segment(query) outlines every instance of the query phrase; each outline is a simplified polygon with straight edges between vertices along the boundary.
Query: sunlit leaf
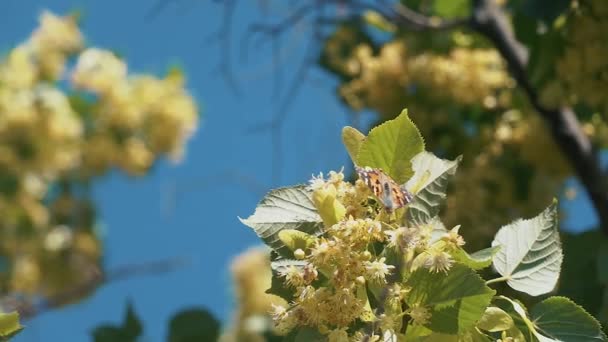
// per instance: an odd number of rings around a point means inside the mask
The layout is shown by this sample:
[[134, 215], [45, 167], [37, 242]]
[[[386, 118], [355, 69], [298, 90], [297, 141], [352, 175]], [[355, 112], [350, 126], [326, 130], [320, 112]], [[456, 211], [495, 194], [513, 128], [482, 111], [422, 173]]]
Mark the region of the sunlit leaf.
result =
[[427, 152], [423, 152], [412, 158], [412, 166], [414, 171], [414, 175], [406, 184], [406, 188], [415, 193], [415, 198], [408, 206], [406, 217], [406, 222], [413, 226], [419, 226], [428, 222], [436, 216], [437, 216], [446, 196], [448, 181], [455, 172], [461, 159], [460, 157], [453, 161], [445, 160], [438, 158], [431, 153]]
[[447, 275], [443, 273], [434, 273], [422, 267], [411, 274], [406, 284], [411, 287], [411, 291], [406, 295], [405, 299], [409, 306], [418, 305], [428, 308], [431, 314], [430, 322], [424, 326], [436, 332], [450, 334], [460, 334], [465, 332], [469, 329], [480, 319], [495, 293], [495, 291], [486, 286], [482, 278], [471, 269], [463, 265], [455, 264], [449, 271]]
[[365, 135], [356, 129], [349, 126], [345, 126], [342, 131], [342, 140], [352, 161], [356, 164], [357, 156], [360, 148], [362, 144], [365, 139]]
[[408, 180], [414, 173], [411, 160], [415, 156], [424, 150], [424, 142], [418, 130], [407, 114], [407, 110], [403, 110], [401, 114], [395, 119], [387, 121], [371, 130], [367, 137], [362, 143], [356, 158], [358, 165], [363, 167], [367, 166], [382, 169], [396, 181], [401, 184]]
[[547, 209], [534, 218], [526, 220], [519, 220], [501, 228], [495, 236], [492, 246], [502, 246], [493, 259], [493, 265], [502, 276], [507, 278], [507, 283], [516, 290], [536, 296], [550, 292], [555, 288], [559, 275], [563, 256], [557, 225], [557, 202], [555, 201]]
[[261, 239], [268, 245], [282, 255], [289, 256], [289, 251], [279, 239], [278, 234], [281, 230], [288, 229], [293, 229], [302, 231], [312, 235], [320, 231], [322, 227], [322, 221], [311, 199], [311, 191], [305, 186], [302, 185], [298, 186], [281, 188], [274, 190], [267, 194], [258, 205], [253, 215], [246, 219], [239, 219], [246, 225], [252, 228]]

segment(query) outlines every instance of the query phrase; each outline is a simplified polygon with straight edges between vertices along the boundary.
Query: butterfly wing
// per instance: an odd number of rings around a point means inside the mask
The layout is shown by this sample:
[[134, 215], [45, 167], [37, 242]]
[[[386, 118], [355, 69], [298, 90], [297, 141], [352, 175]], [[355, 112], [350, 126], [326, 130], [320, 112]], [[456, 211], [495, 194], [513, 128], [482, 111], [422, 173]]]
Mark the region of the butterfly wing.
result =
[[387, 211], [391, 212], [392, 211], [402, 207], [411, 202], [412, 196], [405, 188], [400, 186], [392, 179], [380, 169], [355, 167], [360, 179], [370, 188], [372, 192], [383, 204]]

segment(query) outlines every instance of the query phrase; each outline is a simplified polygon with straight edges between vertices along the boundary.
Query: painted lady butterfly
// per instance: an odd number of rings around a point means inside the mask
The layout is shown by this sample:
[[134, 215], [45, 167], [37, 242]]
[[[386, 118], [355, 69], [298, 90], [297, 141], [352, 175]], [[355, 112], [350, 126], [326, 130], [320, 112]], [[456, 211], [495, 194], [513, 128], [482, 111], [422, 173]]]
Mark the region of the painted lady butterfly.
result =
[[406, 189], [404, 185], [401, 186], [385, 173], [381, 169], [377, 169], [368, 167], [361, 167], [355, 166], [355, 169], [360, 179], [370, 188], [373, 193], [382, 203], [387, 211], [391, 212], [408, 204], [413, 200], [413, 195]]

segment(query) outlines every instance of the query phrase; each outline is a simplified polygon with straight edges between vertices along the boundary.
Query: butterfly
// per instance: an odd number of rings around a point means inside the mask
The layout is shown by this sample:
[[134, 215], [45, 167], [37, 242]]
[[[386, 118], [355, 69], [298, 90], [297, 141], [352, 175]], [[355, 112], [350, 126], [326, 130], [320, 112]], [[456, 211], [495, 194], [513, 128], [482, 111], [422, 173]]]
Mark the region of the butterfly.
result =
[[377, 168], [363, 167], [355, 166], [355, 169], [360, 179], [370, 188], [373, 193], [382, 203], [387, 211], [387, 212], [391, 212], [408, 204], [413, 201], [413, 195], [406, 189], [404, 185], [401, 186], [389, 176], [381, 169]]

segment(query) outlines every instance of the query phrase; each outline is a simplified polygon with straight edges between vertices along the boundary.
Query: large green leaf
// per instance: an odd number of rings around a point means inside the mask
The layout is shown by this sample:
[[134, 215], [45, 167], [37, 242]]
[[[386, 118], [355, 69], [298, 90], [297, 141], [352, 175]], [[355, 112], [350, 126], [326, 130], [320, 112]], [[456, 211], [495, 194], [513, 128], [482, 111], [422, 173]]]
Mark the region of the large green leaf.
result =
[[475, 270], [483, 269], [491, 265], [494, 256], [500, 248], [500, 246], [496, 246], [488, 248], [476, 252], [472, 254], [468, 254], [464, 249], [458, 248], [450, 252], [454, 260], [467, 266]]
[[359, 152], [361, 146], [366, 137], [363, 133], [352, 127], [347, 126], [342, 129], [342, 140], [353, 163], [357, 164], [357, 156]]
[[424, 142], [418, 130], [407, 114], [407, 110], [403, 110], [399, 116], [392, 120], [387, 121], [380, 125], [372, 129], [367, 137], [362, 143], [356, 158], [356, 164], [363, 167], [367, 166], [382, 169], [396, 181], [401, 184], [408, 180], [414, 174], [411, 161], [413, 157], [424, 150]]
[[436, 332], [448, 334], [461, 334], [469, 330], [482, 316], [496, 291], [486, 286], [482, 278], [469, 268], [463, 265], [455, 264], [447, 275], [443, 273], [433, 273], [421, 267], [412, 274], [406, 283], [413, 289], [406, 295], [405, 301], [410, 305], [420, 305], [430, 309], [431, 317], [426, 327]]
[[322, 221], [311, 199], [311, 192], [304, 184], [299, 186], [289, 187], [276, 189], [267, 194], [258, 205], [253, 215], [246, 219], [239, 219], [246, 225], [252, 228], [261, 239], [268, 245], [282, 255], [288, 257], [290, 256], [290, 250], [284, 246], [277, 234], [284, 229], [293, 229], [302, 231], [312, 235], [318, 232], [322, 229]]
[[217, 341], [220, 335], [220, 321], [205, 309], [194, 308], [181, 311], [174, 316], [173, 316], [169, 324], [169, 334], [167, 340], [169, 342], [187, 342], [210, 341]]
[[[535, 326], [536, 336], [540, 341], [596, 342], [599, 341], [606, 341], [606, 337], [602, 332], [600, 324], [589, 314], [582, 308], [567, 298], [563, 297], [551, 297], [535, 305], [531, 313], [532, 319]], [[545, 336], [539, 336], [540, 333]]]
[[438, 215], [441, 206], [446, 196], [446, 191], [449, 178], [455, 173], [461, 159], [460, 157], [453, 161], [445, 160], [438, 158], [429, 152], [421, 152], [412, 159], [412, 166], [414, 171], [414, 175], [406, 184], [406, 188], [416, 195], [413, 201], [408, 206], [406, 217], [406, 222], [412, 226], [419, 226], [425, 224]]
[[7, 341], [21, 331], [23, 328], [19, 321], [19, 314], [16, 312], [4, 313], [0, 312], [0, 341]]
[[493, 258], [493, 265], [500, 274], [507, 279], [507, 283], [514, 289], [536, 296], [550, 292], [555, 288], [559, 275], [563, 257], [561, 245], [557, 228], [557, 200], [536, 217], [526, 220], [519, 220], [501, 228], [495, 236], [492, 246], [503, 246]]

